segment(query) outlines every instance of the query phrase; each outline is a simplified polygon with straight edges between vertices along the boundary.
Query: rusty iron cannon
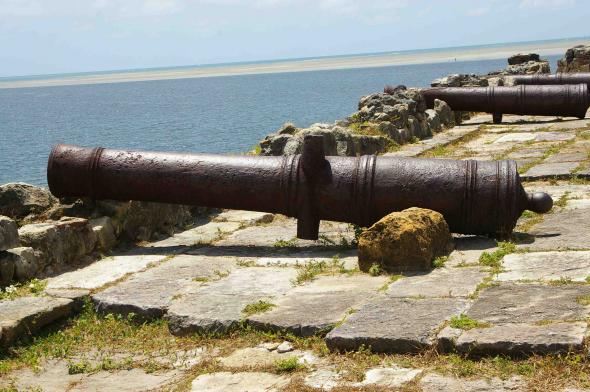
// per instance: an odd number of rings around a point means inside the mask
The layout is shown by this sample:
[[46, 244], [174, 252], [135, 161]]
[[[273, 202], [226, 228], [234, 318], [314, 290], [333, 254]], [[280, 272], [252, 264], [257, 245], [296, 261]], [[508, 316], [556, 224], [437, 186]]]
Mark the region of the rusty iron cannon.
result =
[[558, 73], [554, 74], [544, 74], [522, 75], [516, 75], [512, 77], [512, 80], [515, 85], [555, 85], [578, 84], [585, 84], [590, 87], [590, 73]]
[[532, 85], [485, 87], [436, 87], [422, 90], [428, 108], [433, 108], [435, 98], [444, 101], [455, 111], [467, 111], [492, 113], [494, 123], [502, 123], [502, 114], [561, 116], [568, 116], [584, 118], [587, 110], [590, 105], [589, 101], [588, 88], [587, 84], [569, 84], [567, 85]]
[[553, 200], [545, 193], [527, 194], [521, 185], [514, 161], [493, 162], [366, 156], [352, 157], [324, 156], [323, 136], [307, 135], [304, 140], [302, 154], [287, 156], [236, 156], [130, 151], [60, 145], [54, 146], [48, 161], [48, 182], [50, 190], [56, 197], [89, 197], [95, 199], [138, 200], [279, 213], [298, 219], [297, 236], [303, 239], [317, 239], [320, 219], [369, 226], [387, 214], [411, 207], [429, 208], [443, 214], [453, 232], [468, 234], [482, 234], [504, 239], [511, 233], [519, 216], [526, 209], [541, 213], [550, 211]]

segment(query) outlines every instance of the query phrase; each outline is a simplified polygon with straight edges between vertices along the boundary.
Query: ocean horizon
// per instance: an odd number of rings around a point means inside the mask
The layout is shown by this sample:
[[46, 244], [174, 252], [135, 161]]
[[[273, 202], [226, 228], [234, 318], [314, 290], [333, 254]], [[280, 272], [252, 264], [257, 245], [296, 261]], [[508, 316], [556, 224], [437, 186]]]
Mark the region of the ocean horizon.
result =
[[[468, 73], [483, 74], [506, 67], [506, 55], [496, 59], [487, 59], [380, 66], [243, 74], [98, 83], [0, 89], [0, 136], [0, 184], [11, 182], [25, 182], [46, 187], [46, 161], [52, 146], [57, 143], [63, 143], [113, 148], [227, 154], [246, 153], [268, 134], [275, 131], [285, 122], [292, 122], [299, 127], [306, 127], [317, 122], [330, 123], [346, 117], [357, 110], [358, 101], [361, 96], [380, 91], [387, 84], [401, 84], [418, 87], [428, 86], [432, 80], [453, 73]], [[558, 54], [543, 57], [549, 59], [553, 72], [558, 58], [563, 57], [564, 50]], [[506, 47], [500, 47], [499, 53], [506, 53]], [[514, 46], [508, 45], [508, 53]]]

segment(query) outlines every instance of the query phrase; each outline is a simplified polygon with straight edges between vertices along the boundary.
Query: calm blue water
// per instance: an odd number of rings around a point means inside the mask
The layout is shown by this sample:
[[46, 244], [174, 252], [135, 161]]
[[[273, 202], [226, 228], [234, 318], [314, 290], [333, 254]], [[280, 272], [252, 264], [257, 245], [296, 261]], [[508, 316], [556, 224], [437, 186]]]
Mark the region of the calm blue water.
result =
[[[506, 59], [493, 60], [396, 66], [358, 69], [273, 74], [232, 76], [109, 84], [11, 89], [0, 89], [0, 184], [19, 181], [44, 186], [46, 161], [52, 145], [56, 143], [64, 143], [115, 148], [220, 153], [240, 153], [249, 150], [261, 139], [288, 120], [302, 128], [316, 122], [332, 122], [355, 112], [359, 97], [382, 89], [385, 84], [404, 84], [408, 86], [428, 86], [431, 80], [452, 73], [484, 73], [505, 67]], [[553, 69], [559, 56], [548, 56]]]

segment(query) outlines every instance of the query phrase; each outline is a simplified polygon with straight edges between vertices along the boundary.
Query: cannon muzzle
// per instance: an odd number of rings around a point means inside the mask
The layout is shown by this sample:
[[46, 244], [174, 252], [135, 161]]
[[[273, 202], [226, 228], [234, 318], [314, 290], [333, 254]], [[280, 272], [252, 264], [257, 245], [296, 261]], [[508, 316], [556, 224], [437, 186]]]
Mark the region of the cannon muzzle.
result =
[[435, 98], [444, 101], [455, 111], [461, 111], [484, 112], [493, 114], [495, 123], [500, 123], [502, 119], [502, 114], [557, 116], [568, 116], [584, 118], [589, 105], [588, 86], [583, 83], [572, 85], [533, 85], [486, 87], [444, 87], [430, 88], [422, 90], [428, 108], [433, 108]]
[[590, 87], [590, 73], [558, 73], [554, 74], [544, 74], [522, 75], [516, 75], [512, 77], [513, 83], [516, 85], [555, 85], [578, 84], [585, 84]]
[[518, 218], [525, 209], [541, 213], [551, 210], [553, 200], [545, 193], [527, 194], [521, 185], [514, 161], [491, 162], [367, 156], [354, 157], [324, 156], [323, 137], [310, 134], [304, 138], [303, 154], [287, 156], [228, 156], [117, 150], [60, 145], [54, 147], [48, 161], [48, 182], [50, 190], [56, 197], [89, 197], [94, 199], [137, 200], [280, 213], [298, 219], [298, 238], [317, 239], [320, 219], [369, 226], [387, 214], [411, 207], [429, 208], [443, 214], [453, 232], [468, 234], [483, 234], [505, 239], [512, 231]]

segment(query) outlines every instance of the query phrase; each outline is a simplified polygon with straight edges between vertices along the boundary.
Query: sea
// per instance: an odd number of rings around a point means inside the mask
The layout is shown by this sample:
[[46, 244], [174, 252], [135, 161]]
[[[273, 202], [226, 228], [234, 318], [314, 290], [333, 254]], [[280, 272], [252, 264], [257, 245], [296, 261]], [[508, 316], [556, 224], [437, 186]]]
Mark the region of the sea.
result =
[[[385, 84], [425, 87], [434, 79], [453, 73], [469, 73], [482, 74], [505, 68], [506, 58], [490, 60], [466, 61], [364, 68], [227, 76], [98, 84], [0, 89], [0, 184], [11, 182], [23, 182], [46, 187], [46, 164], [51, 147], [57, 143], [114, 148], [228, 154], [243, 154], [250, 150], [266, 135], [275, 131], [285, 122], [291, 122], [302, 128], [317, 122], [333, 122], [356, 112], [359, 97], [383, 90]], [[542, 56], [548, 59], [553, 70], [559, 56]]]

